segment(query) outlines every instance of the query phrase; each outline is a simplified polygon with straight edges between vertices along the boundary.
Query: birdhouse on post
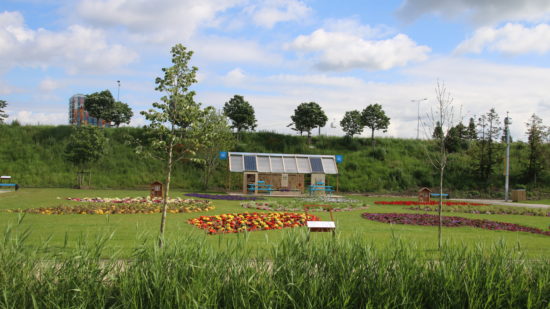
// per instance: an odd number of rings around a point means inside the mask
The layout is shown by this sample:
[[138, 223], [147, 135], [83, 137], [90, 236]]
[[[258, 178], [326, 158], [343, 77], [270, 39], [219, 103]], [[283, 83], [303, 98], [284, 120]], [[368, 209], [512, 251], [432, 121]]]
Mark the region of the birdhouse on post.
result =
[[152, 183], [151, 186], [150, 197], [152, 198], [159, 197], [157, 198], [162, 198], [163, 196], [163, 187], [162, 183], [157, 181], [157, 182]]
[[421, 202], [430, 202], [431, 191], [429, 188], [423, 187], [418, 192], [418, 201]]

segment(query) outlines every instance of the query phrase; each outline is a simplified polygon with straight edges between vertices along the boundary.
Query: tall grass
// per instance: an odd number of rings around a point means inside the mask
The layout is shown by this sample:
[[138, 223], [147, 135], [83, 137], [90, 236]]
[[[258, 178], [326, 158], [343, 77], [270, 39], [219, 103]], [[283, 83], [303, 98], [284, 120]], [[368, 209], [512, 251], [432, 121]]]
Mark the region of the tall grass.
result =
[[5, 308], [196, 308], [214, 307], [235, 308], [360, 308], [400, 307], [415, 308], [443, 307], [448, 308], [548, 308], [550, 299], [550, 260], [526, 260], [521, 253], [501, 243], [488, 248], [480, 247], [473, 248], [446, 246], [439, 252], [422, 251], [414, 245], [406, 244], [398, 239], [386, 248], [378, 249], [359, 236], [354, 239], [326, 238], [313, 234], [309, 243], [303, 229], [286, 232], [281, 242], [274, 245], [270, 251], [254, 251], [253, 246], [248, 246], [246, 234], [237, 240], [211, 245], [202, 238], [181, 237], [167, 241], [167, 245], [162, 249], [157, 248], [154, 241], [145, 241], [136, 249], [132, 259], [122, 260], [115, 255], [105, 258], [105, 250], [108, 246], [108, 237], [101, 237], [91, 243], [82, 242], [75, 248], [63, 250], [50, 250], [47, 245], [37, 248], [25, 247], [25, 237], [29, 231], [18, 232], [16, 226], [6, 229], [0, 243], [0, 307]]

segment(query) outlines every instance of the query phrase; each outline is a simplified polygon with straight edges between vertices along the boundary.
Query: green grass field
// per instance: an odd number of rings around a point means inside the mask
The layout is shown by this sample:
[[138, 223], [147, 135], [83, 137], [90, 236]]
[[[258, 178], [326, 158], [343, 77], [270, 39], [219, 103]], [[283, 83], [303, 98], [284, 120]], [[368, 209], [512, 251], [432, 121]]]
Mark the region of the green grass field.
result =
[[[113, 234], [108, 246], [110, 250], [119, 250], [126, 256], [142, 241], [156, 241], [160, 220], [160, 214], [110, 215], [49, 215], [27, 214], [18, 229], [29, 228], [31, 232], [28, 243], [32, 245], [40, 245], [48, 241], [51, 249], [73, 248], [79, 239], [96, 237], [100, 235]], [[370, 207], [366, 210], [359, 210], [334, 213], [337, 224], [338, 237], [347, 238], [361, 238], [369, 240], [376, 246], [386, 246], [396, 237], [416, 245], [423, 250], [437, 250], [437, 228], [429, 226], [393, 225], [366, 220], [359, 216], [364, 212], [391, 212], [414, 213], [419, 211], [406, 210], [404, 206], [376, 206], [373, 201], [382, 200], [401, 200], [405, 198], [381, 197], [348, 196], [366, 202]], [[444, 241], [465, 246], [490, 245], [502, 241], [515, 248], [525, 252], [530, 257], [550, 257], [550, 237], [523, 232], [491, 231], [475, 228], [443, 228]], [[0, 194], [0, 209], [4, 210], [9, 209], [47, 207], [80, 203], [64, 200], [68, 197], [132, 197], [145, 196], [149, 192], [134, 190], [85, 190], [63, 189], [23, 189], [16, 192], [4, 193]], [[243, 234], [207, 235], [203, 231], [187, 223], [188, 219], [204, 215], [213, 215], [227, 213], [263, 211], [242, 208], [239, 201], [214, 201], [215, 210], [200, 213], [168, 214], [167, 223], [167, 238], [175, 238], [182, 235], [195, 235], [221, 247], [225, 246], [232, 240], [243, 236]], [[550, 223], [550, 217], [543, 217], [512, 215], [487, 215], [448, 213], [448, 215], [472, 218], [484, 218], [489, 220], [514, 223], [548, 230]], [[247, 244], [260, 250], [278, 244], [284, 234], [280, 231], [260, 231], [248, 233]], [[0, 216], [0, 225], [3, 229], [10, 225], [15, 225], [20, 214], [1, 211]], [[311, 236], [313, 240], [330, 238], [330, 233], [316, 233]], [[184, 192], [174, 191], [170, 196], [182, 198]], [[314, 213], [324, 219], [329, 219], [328, 213]]]

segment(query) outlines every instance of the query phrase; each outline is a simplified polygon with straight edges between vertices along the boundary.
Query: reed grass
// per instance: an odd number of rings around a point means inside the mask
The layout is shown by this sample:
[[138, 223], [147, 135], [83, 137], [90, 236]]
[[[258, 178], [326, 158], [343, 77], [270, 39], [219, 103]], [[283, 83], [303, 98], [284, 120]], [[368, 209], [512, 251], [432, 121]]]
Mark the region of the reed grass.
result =
[[29, 230], [20, 230], [21, 224], [6, 228], [0, 241], [0, 308], [276, 308], [397, 308], [548, 308], [550, 299], [550, 262], [547, 258], [526, 259], [520, 250], [500, 242], [488, 247], [479, 246], [475, 247], [445, 245], [441, 251], [422, 251], [415, 245], [396, 238], [386, 248], [380, 248], [359, 237], [351, 238], [326, 238], [314, 234], [308, 242], [304, 230], [285, 231], [284, 239], [269, 250], [257, 251], [256, 246], [249, 246], [247, 233], [234, 240], [225, 240], [213, 245], [203, 237], [183, 235], [176, 239], [168, 239], [163, 250], [156, 247], [156, 242], [145, 237], [129, 259], [120, 259], [115, 252], [107, 260], [102, 257], [111, 235], [101, 236], [92, 241], [81, 241], [76, 248], [68, 251], [48, 250], [48, 245], [29, 247], [24, 244]]

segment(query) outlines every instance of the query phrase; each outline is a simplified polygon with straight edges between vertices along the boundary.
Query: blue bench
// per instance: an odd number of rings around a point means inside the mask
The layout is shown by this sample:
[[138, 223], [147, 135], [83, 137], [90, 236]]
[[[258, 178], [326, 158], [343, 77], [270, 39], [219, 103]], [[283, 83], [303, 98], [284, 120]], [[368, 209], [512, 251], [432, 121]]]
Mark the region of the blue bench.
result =
[[271, 196], [271, 192], [276, 190], [272, 189], [272, 185], [266, 184], [262, 181], [262, 182], [259, 181], [257, 185], [255, 184], [249, 184], [248, 187], [248, 192], [266, 192], [270, 194]]
[[6, 183], [0, 183], [0, 187], [14, 187], [14, 188], [16, 192], [19, 188], [18, 184]]
[[443, 194], [435, 193], [431, 193], [430, 196], [433, 197], [437, 197], [441, 196], [447, 199], [449, 199], [449, 194]]
[[313, 193], [317, 191], [320, 192], [324, 192], [330, 194], [328, 195], [332, 195], [332, 192], [334, 192], [334, 190], [332, 186], [318, 185], [310, 185], [308, 188], [309, 194], [312, 195], [313, 195]]

